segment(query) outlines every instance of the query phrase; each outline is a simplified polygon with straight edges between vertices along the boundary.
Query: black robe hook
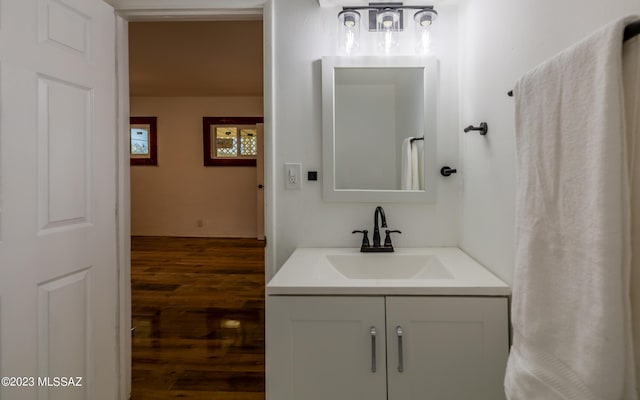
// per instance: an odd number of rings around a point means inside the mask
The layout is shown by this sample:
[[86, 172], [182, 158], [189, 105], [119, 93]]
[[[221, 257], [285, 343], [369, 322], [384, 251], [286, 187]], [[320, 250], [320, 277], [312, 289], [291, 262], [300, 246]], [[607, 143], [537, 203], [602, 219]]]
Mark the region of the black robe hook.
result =
[[472, 125], [469, 126], [463, 129], [465, 133], [472, 131], [479, 131], [481, 135], [485, 136], [488, 132], [488, 126], [486, 122], [481, 122], [479, 127], [475, 127]]

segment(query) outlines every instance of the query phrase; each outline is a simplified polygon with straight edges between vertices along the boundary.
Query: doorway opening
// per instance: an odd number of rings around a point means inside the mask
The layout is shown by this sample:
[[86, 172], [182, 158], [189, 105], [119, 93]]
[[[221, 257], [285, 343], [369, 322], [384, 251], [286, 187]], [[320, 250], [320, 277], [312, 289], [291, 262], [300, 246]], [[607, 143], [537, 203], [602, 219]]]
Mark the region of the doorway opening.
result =
[[[261, 123], [254, 126], [238, 125], [236, 142], [215, 135], [216, 130], [206, 123], [208, 118], [263, 118], [263, 53], [262, 20], [254, 18], [239, 20], [207, 21], [129, 22], [129, 43], [130, 113], [132, 117], [155, 117], [157, 165], [131, 165], [130, 186], [131, 200], [132, 398], [155, 398], [164, 395], [196, 395], [211, 399], [232, 392], [253, 399], [264, 399], [264, 240], [264, 208], [262, 190], [262, 148]], [[255, 166], [245, 162], [214, 165], [206, 164], [207, 156], [230, 160], [234, 144], [236, 159], [245, 160], [255, 156]], [[252, 144], [257, 144], [255, 154], [251, 154]]]

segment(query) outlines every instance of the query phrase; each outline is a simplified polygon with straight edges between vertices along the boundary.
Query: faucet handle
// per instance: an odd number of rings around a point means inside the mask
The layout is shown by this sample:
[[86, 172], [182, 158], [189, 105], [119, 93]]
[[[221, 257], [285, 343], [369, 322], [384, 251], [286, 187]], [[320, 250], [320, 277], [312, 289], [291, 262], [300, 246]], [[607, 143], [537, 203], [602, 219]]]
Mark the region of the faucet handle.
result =
[[355, 230], [351, 232], [353, 233], [352, 234], [358, 233], [362, 233], [363, 235], [362, 243], [361, 246], [361, 250], [365, 248], [371, 247], [370, 246], [370, 245], [368, 237], [368, 230]]
[[385, 234], [386, 234], [384, 243], [384, 247], [393, 247], [392, 244], [390, 234], [393, 233], [403, 233], [399, 230], [385, 230]]

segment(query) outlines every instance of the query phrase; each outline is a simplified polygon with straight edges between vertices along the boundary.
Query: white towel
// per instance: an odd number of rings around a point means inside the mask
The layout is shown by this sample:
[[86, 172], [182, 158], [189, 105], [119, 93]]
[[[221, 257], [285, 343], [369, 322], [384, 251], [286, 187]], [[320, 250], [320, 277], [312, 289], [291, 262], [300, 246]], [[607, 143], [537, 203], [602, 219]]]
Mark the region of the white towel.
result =
[[412, 155], [412, 190], [423, 190], [422, 184], [423, 180], [424, 161], [424, 150], [423, 152], [424, 140], [417, 140], [412, 143], [412, 149], [411, 147]]
[[630, 262], [630, 199], [624, 127], [622, 80], [622, 38], [624, 26], [634, 17], [614, 22], [527, 73], [514, 87], [516, 99], [517, 190], [516, 197], [516, 252], [512, 310], [514, 340], [505, 378], [506, 396], [512, 400], [554, 399], [597, 400], [636, 400], [630, 332], [630, 302], [628, 294]]
[[414, 137], [410, 137], [403, 140], [402, 147], [401, 190], [422, 190], [424, 162], [423, 157], [423, 148], [422, 141], [412, 141]]
[[623, 47], [623, 64], [626, 122], [627, 140], [629, 159], [630, 181], [631, 185], [632, 243], [631, 287], [633, 344], [635, 353], [636, 381], [638, 396], [640, 398], [640, 36], [627, 41]]
[[404, 138], [402, 145], [402, 158], [401, 181], [401, 190], [411, 190], [412, 186], [412, 153], [411, 138]]

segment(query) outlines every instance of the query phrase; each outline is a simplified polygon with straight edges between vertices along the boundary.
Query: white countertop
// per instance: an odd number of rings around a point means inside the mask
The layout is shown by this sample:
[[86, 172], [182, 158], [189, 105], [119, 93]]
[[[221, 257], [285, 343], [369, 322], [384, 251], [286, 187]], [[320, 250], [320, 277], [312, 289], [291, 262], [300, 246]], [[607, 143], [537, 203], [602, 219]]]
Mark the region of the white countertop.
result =
[[[511, 294], [510, 287], [458, 248], [448, 247], [438, 247], [434, 248], [396, 248], [394, 253], [360, 253], [360, 248], [297, 248], [267, 285], [267, 295], [456, 295], [479, 296], [507, 296]], [[453, 277], [446, 279], [353, 279], [347, 278], [332, 270], [326, 255], [361, 254], [365, 257], [375, 257], [384, 254], [423, 254], [436, 256]]]

